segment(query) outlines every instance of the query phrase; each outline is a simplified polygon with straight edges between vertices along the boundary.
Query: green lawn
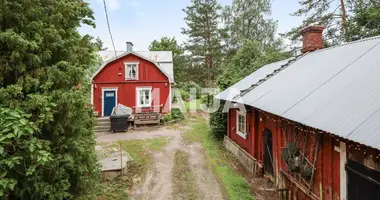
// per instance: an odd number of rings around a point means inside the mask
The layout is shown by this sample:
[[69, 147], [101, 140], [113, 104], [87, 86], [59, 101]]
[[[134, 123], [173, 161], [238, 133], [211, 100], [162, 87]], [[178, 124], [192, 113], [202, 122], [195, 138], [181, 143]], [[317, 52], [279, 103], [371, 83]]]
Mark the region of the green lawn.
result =
[[208, 160], [209, 164], [213, 171], [217, 176], [229, 200], [253, 200], [254, 198], [250, 186], [244, 178], [233, 169], [230, 163], [227, 158], [229, 154], [224, 148], [220, 142], [215, 140], [210, 137], [210, 130], [204, 119], [198, 116], [195, 124], [191, 127], [193, 128], [183, 135], [184, 139], [189, 142], [201, 142], [204, 148], [207, 160]]
[[183, 101], [186, 109], [188, 111], [190, 111], [190, 105], [195, 105], [196, 109], [196, 111], [199, 111], [200, 109], [201, 100], [199, 99], [195, 99], [197, 100], [193, 100], [189, 102], [185, 101]]

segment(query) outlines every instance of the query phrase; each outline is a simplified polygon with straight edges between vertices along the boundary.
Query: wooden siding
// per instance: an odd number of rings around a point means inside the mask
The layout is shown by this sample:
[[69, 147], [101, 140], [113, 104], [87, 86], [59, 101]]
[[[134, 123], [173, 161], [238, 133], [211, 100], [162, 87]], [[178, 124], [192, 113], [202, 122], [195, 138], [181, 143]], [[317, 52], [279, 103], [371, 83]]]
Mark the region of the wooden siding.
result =
[[[169, 82], [169, 81], [165, 74], [158, 69], [155, 65], [149, 61], [143, 59], [131, 54], [120, 58], [110, 63], [101, 70], [93, 79], [94, 83], [118, 83], [131, 82], [129, 83], [138, 82]], [[138, 80], [125, 80], [125, 62], [139, 62], [138, 69]]]
[[[107, 88], [118, 88], [117, 97], [117, 102], [132, 108], [136, 106], [136, 87], [152, 87], [152, 106], [156, 106], [163, 105], [163, 112], [166, 113], [170, 111], [170, 89], [171, 85], [168, 78], [155, 65], [155, 64], [134, 55], [127, 55], [116, 60], [110, 63], [101, 70], [93, 80], [93, 98], [94, 110], [99, 113], [99, 116], [102, 116], [102, 89]], [[138, 62], [138, 80], [125, 80], [125, 69], [124, 62]], [[159, 97], [155, 97], [154, 91], [156, 92], [159, 91]]]
[[[246, 140], [236, 133], [236, 109], [231, 109], [228, 113], [228, 136], [231, 141], [230, 147], [232, 143], [237, 145], [250, 156], [261, 166], [264, 154], [262, 140], [263, 137], [262, 132], [266, 130], [272, 131], [273, 141], [273, 155], [274, 177], [275, 184], [278, 189], [289, 189], [290, 199], [306, 200], [311, 199], [336, 200], [340, 200], [340, 192], [341, 168], [346, 166], [341, 166], [340, 157], [340, 142], [345, 141], [328, 133], [318, 131], [309, 127], [303, 126], [285, 119], [266, 112], [252, 108], [247, 111], [247, 128], [251, 130]], [[305, 148], [305, 153], [306, 157], [313, 161], [316, 155], [316, 160], [314, 176], [310, 191], [308, 186], [295, 175], [289, 172], [286, 164], [282, 157], [281, 149], [286, 147], [286, 141], [297, 140], [300, 149]], [[380, 164], [377, 159], [377, 163], [372, 160], [376, 159], [363, 158], [363, 152], [355, 153], [349, 149], [348, 154], [350, 158], [374, 169], [380, 170]], [[320, 150], [315, 154], [317, 150], [315, 145], [316, 141], [320, 136]], [[347, 146], [354, 146], [359, 144], [353, 143], [347, 143]], [[380, 155], [376, 150], [377, 154], [371, 151], [371, 155]], [[304, 142], [307, 134], [309, 134], [306, 143]]]

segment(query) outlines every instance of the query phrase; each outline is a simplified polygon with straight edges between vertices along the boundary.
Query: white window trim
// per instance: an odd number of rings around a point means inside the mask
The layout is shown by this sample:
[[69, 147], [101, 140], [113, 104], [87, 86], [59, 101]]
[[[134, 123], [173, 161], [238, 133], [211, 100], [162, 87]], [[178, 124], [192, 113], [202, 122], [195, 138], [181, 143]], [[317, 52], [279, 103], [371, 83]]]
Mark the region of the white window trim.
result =
[[247, 128], [247, 124], [246, 113], [241, 112], [237, 111], [236, 112], [236, 133], [240, 136], [245, 139], [247, 138], [247, 134], [246, 130], [244, 131], [246, 132], [240, 132], [239, 129], [239, 116], [243, 116], [245, 120], [245, 129], [248, 129]]
[[[151, 107], [152, 101], [152, 87], [137, 87], [136, 90], [136, 107], [141, 108], [147, 107]], [[142, 90], [149, 90], [149, 105], [147, 104], [141, 105], [140, 102], [140, 96], [139, 92]]]
[[104, 98], [105, 100], [104, 96], [104, 92], [107, 91], [115, 91], [115, 105], [116, 107], [118, 100], [117, 102], [118, 96], [118, 88], [102, 88], [102, 117], [104, 117]]
[[[125, 80], [138, 80], [139, 78], [139, 62], [125, 62], [124, 65], [125, 76]], [[136, 65], [136, 78], [129, 78], [128, 75], [127, 65]]]

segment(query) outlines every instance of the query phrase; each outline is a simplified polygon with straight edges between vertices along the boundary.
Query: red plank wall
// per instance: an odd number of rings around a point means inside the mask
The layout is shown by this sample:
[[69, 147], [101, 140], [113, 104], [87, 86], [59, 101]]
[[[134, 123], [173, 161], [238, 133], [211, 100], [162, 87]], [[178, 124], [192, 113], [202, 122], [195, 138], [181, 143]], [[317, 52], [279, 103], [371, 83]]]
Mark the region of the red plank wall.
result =
[[[229, 138], [231, 139], [260, 162], [262, 162], [264, 154], [262, 142], [262, 133], [266, 128], [272, 132], [273, 142], [273, 155], [275, 183], [278, 187], [280, 181], [279, 176], [284, 177], [280, 171], [288, 169], [281, 155], [281, 148], [286, 147], [285, 134], [287, 134], [287, 140], [293, 140], [300, 136], [307, 134], [292, 125], [283, 126], [283, 122], [280, 122], [280, 117], [261, 111], [253, 109], [247, 113], [247, 129], [249, 126], [251, 131], [246, 140], [238, 135], [236, 133], [236, 110], [232, 109], [228, 114], [228, 128]], [[340, 174], [340, 161], [339, 163], [340, 153], [334, 150], [334, 146], [338, 146], [340, 144], [328, 133], [322, 135], [320, 150], [317, 156], [316, 165], [316, 169], [312, 186], [312, 194], [319, 199], [330, 200], [338, 200], [340, 192]], [[286, 187], [290, 189], [292, 195], [292, 199], [297, 199], [301, 200], [306, 199], [312, 199], [289, 180], [285, 178]], [[308, 137], [306, 149], [306, 156], [311, 160], [313, 160], [316, 150], [315, 145], [315, 137]], [[300, 148], [303, 149], [304, 138], [301, 139]], [[309, 131], [309, 129], [305, 127], [304, 131]]]
[[[154, 95], [152, 92], [152, 105], [164, 105], [164, 113], [169, 112], [169, 105], [170, 83], [167, 77], [151, 62], [130, 54], [124, 57], [122, 57], [108, 64], [93, 80], [94, 109], [102, 116], [102, 88], [118, 88], [117, 102], [132, 108], [136, 105], [136, 87], [152, 87], [152, 89], [159, 89], [159, 98], [154, 99]], [[125, 69], [124, 62], [139, 62], [138, 71], [138, 80], [125, 80]]]

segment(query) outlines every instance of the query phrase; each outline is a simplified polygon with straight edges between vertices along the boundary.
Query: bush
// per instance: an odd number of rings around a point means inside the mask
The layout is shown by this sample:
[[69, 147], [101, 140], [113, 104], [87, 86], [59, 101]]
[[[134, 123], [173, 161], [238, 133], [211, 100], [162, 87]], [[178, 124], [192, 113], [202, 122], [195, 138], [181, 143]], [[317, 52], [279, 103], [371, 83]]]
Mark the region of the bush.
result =
[[183, 113], [182, 112], [179, 108], [173, 108], [171, 111], [171, 115], [172, 119], [177, 120], [183, 120], [185, 118]]
[[168, 114], [164, 114], [163, 118], [163, 122], [167, 122], [171, 120], [172, 120], [171, 114], [170, 113]]
[[210, 114], [210, 123], [211, 133], [213, 137], [219, 140], [222, 140], [227, 133], [227, 114], [225, 113], [223, 113], [223, 106], [225, 103], [225, 101], [222, 101], [221, 104], [220, 108], [215, 112]]
[[184, 100], [187, 100], [185, 99], [190, 98], [190, 93], [182, 89], [180, 89], [181, 98]]
[[[180, 89], [185, 91], [189, 93], [189, 97], [190, 95], [191, 88], [195, 88], [196, 90], [196, 97], [198, 100], [201, 96], [201, 86], [200, 86], [196, 83], [192, 81], [188, 81], [190, 82], [186, 82], [179, 85], [179, 87]], [[184, 96], [183, 99], [185, 99]], [[181, 94], [182, 96], [182, 93]]]

